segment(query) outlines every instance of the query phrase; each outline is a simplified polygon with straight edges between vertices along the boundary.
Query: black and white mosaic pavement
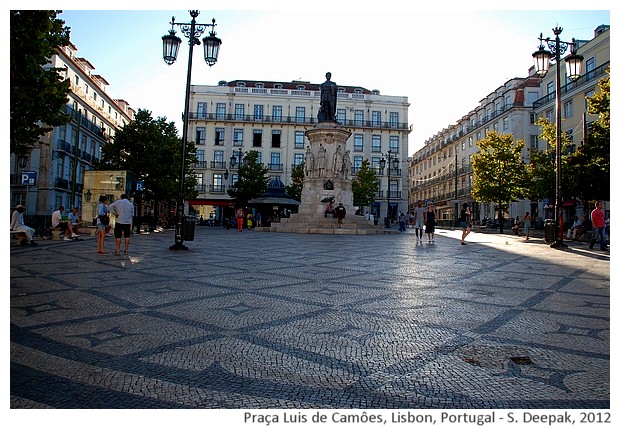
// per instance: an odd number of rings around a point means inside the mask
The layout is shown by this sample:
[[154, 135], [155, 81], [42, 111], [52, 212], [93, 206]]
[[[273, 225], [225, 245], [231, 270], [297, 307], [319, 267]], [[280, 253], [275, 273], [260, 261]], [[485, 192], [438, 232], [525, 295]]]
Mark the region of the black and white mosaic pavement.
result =
[[[97, 255], [96, 240], [48, 243], [35, 247], [10, 247], [10, 408], [206, 408], [210, 409], [321, 408], [521, 408], [525, 409], [610, 408], [610, 257], [582, 246], [565, 251], [551, 249], [540, 238], [526, 242], [511, 235], [471, 234], [469, 246], [459, 246], [458, 232], [440, 231], [435, 243], [416, 243], [414, 235], [338, 236], [229, 231], [215, 227], [200, 227], [187, 251], [169, 251], [173, 232], [134, 236], [129, 256]], [[113, 239], [107, 239], [107, 250], [113, 250]]]

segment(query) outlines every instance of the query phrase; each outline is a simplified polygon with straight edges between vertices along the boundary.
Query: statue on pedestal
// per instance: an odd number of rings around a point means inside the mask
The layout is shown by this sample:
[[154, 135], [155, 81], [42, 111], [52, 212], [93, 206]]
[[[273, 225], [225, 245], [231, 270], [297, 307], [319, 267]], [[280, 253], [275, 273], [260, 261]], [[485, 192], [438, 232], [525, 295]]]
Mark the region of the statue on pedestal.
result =
[[320, 108], [318, 114], [318, 122], [336, 121], [336, 115], [337, 93], [338, 92], [337, 85], [331, 81], [331, 72], [326, 72], [326, 81], [320, 85], [321, 94], [320, 95]]

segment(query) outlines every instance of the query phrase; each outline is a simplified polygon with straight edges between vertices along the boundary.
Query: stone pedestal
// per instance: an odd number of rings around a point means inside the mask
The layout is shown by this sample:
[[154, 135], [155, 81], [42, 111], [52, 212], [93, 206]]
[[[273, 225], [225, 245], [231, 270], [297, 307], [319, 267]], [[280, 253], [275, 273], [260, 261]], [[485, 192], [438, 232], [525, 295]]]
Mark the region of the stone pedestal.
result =
[[[281, 219], [281, 223], [272, 225], [271, 231], [282, 232], [316, 233], [331, 234], [366, 234], [383, 232], [382, 226], [375, 226], [372, 222], [364, 220], [362, 216], [356, 216], [353, 204], [353, 197], [351, 181], [351, 165], [349, 153], [346, 149], [346, 143], [351, 133], [335, 122], [328, 121], [318, 123], [315, 127], [305, 132], [310, 144], [306, 150], [305, 173], [301, 198], [301, 203], [296, 214], [292, 214], [290, 218]], [[343, 227], [338, 227], [336, 218], [325, 217], [325, 210], [329, 200], [332, 200], [335, 209], [341, 202], [347, 211]]]

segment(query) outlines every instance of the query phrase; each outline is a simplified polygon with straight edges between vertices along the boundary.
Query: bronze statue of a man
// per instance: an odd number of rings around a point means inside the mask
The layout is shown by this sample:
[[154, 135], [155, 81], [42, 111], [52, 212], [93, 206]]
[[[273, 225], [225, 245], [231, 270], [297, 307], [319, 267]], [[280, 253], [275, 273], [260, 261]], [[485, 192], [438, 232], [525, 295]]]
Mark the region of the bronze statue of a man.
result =
[[318, 122], [331, 121], [336, 121], [336, 115], [337, 93], [338, 92], [337, 85], [331, 81], [331, 72], [326, 72], [326, 81], [320, 85], [321, 94], [320, 95], [320, 107], [318, 115]]

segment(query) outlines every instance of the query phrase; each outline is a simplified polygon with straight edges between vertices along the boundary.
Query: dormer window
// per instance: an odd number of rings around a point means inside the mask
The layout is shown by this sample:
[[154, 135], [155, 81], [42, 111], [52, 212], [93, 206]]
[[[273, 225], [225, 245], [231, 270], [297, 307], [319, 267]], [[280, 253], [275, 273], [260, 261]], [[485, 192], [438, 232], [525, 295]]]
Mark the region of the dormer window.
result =
[[238, 82], [237, 85], [237, 87], [246, 87], [246, 86], [245, 82]]
[[264, 84], [262, 83], [256, 83], [256, 86], [254, 87], [259, 88], [264, 88]]
[[303, 91], [305, 90], [305, 86], [301, 85], [298, 85], [297, 88], [297, 90]]
[[281, 89], [283, 88], [282, 84], [275, 84], [274, 87], [276, 89]]

